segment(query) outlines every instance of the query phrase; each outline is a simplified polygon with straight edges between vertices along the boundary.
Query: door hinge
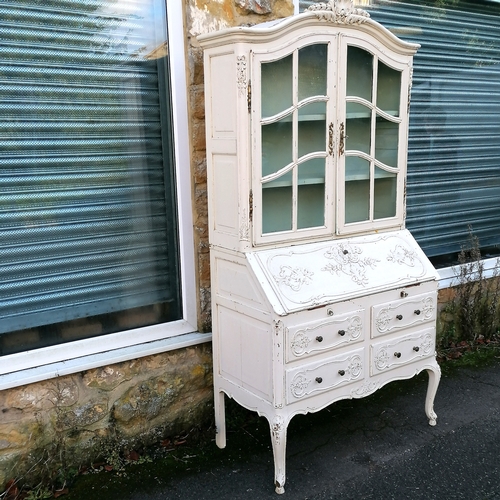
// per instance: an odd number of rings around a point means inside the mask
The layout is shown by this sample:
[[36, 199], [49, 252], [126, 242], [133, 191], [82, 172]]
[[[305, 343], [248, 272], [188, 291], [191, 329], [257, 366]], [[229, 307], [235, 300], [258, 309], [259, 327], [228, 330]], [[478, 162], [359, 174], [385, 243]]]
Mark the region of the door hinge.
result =
[[249, 78], [247, 88], [247, 102], [248, 110], [249, 114], [251, 112], [252, 96], [252, 90], [251, 81]]
[[252, 223], [253, 219], [253, 192], [254, 191], [250, 190], [249, 197], [249, 222]]

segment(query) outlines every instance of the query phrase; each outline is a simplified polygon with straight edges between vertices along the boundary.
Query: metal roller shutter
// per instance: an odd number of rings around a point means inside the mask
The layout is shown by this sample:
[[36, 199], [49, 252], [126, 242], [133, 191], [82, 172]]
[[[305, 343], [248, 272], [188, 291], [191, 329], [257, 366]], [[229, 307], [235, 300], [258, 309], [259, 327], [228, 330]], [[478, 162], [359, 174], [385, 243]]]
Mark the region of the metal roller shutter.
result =
[[169, 113], [166, 47], [149, 46], [154, 25], [154, 2], [128, 1], [126, 13], [112, 8], [113, 3], [94, 0], [12, 0], [0, 4], [0, 265], [0, 333], [162, 302], [170, 303], [170, 320], [180, 316], [176, 246], [175, 203], [172, 183], [173, 157]]

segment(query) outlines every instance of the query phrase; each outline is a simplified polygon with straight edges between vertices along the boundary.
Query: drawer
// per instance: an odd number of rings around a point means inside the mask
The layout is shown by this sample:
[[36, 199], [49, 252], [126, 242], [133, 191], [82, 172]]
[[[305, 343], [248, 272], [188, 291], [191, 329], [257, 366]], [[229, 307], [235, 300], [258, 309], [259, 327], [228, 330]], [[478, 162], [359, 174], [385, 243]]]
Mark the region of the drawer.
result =
[[437, 292], [432, 292], [426, 294], [418, 295], [414, 297], [401, 299], [377, 305], [372, 307], [372, 325], [371, 334], [373, 338], [404, 329], [436, 320], [437, 302]]
[[286, 358], [288, 362], [315, 354], [327, 351], [337, 347], [346, 345], [361, 341], [365, 338], [366, 321], [365, 310], [361, 309], [347, 313], [338, 315], [333, 315], [332, 309], [329, 308], [330, 315], [323, 319], [312, 321], [289, 328], [286, 332]]
[[429, 328], [416, 333], [402, 336], [389, 341], [374, 343], [371, 347], [370, 359], [371, 373], [373, 375], [411, 363], [426, 357], [433, 356], [435, 351], [435, 332], [434, 328]]
[[285, 371], [285, 379], [287, 394], [287, 403], [292, 403], [296, 401], [320, 394], [336, 388], [340, 386], [355, 382], [364, 378], [364, 347], [341, 355], [336, 356], [325, 360], [307, 364], [291, 369]]

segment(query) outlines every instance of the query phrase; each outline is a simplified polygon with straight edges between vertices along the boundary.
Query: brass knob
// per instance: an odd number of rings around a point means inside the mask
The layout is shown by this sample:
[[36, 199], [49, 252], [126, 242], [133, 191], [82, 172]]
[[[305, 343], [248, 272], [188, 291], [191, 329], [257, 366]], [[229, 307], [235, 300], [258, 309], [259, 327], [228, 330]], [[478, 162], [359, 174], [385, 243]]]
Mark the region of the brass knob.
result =
[[344, 376], [345, 374], [345, 370], [339, 370], [338, 372], [340, 376]]
[[323, 380], [322, 377], [316, 377], [316, 379], [315, 379], [317, 383], [320, 383], [318, 384], [322, 383]]
[[316, 339], [318, 342], [322, 342], [323, 341], [323, 337], [321, 336], [317, 336]]
[[396, 358], [400, 358], [401, 357], [401, 353], [399, 352], [395, 352], [394, 355]]
[[338, 333], [340, 336], [344, 336], [345, 334], [345, 330], [339, 330]]
[[418, 309], [413, 312], [417, 315], [420, 315], [421, 313], [422, 312]]
[[419, 352], [420, 348], [418, 346], [414, 346], [416, 347], [413, 347], [413, 349], [415, 352]]
[[348, 250], [344, 249], [343, 252], [344, 255], [346, 255], [350, 252]]
[[399, 320], [402, 320], [403, 318], [404, 317], [400, 314], [395, 317]]

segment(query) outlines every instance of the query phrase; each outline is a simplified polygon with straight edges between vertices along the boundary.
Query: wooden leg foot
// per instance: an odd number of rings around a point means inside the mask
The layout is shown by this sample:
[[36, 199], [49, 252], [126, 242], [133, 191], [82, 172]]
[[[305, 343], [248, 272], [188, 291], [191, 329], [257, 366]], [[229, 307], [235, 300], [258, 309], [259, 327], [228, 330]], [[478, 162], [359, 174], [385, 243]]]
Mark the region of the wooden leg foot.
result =
[[436, 367], [427, 369], [428, 374], [429, 378], [428, 387], [425, 404], [425, 408], [426, 414], [429, 420], [429, 425], [435, 426], [437, 422], [437, 416], [433, 409], [435, 396], [436, 395], [441, 375], [441, 371], [439, 367], [436, 362]]

